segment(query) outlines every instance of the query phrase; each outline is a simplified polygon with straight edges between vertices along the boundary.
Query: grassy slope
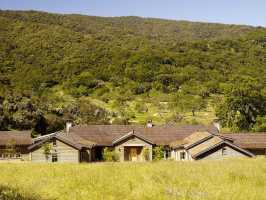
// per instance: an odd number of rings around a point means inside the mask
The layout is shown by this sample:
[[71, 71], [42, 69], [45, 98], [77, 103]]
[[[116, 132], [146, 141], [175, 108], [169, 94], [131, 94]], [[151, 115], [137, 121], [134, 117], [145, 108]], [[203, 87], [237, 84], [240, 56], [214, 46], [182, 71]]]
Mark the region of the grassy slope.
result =
[[[162, 124], [166, 123], [171, 122], [171, 118], [178, 112], [174, 110], [168, 105], [172, 102], [162, 99], [163, 94], [158, 94], [160, 95], [150, 97], [150, 98], [140, 96], [136, 97], [132, 100], [126, 102], [127, 106], [125, 106], [125, 111], [131, 116], [135, 116], [130, 121], [131, 123], [135, 123], [146, 124], [147, 120], [152, 119], [154, 123], [158, 124]], [[214, 106], [211, 97], [206, 108], [200, 111], [195, 113], [193, 117], [191, 112], [182, 112], [178, 111], [179, 114], [183, 116], [183, 120], [179, 123], [185, 123], [192, 124], [194, 123], [205, 124], [207, 125], [213, 122], [217, 117], [215, 115]], [[102, 101], [96, 97], [88, 97], [91, 103], [92, 103], [99, 107], [103, 108], [109, 112], [119, 113], [121, 111], [119, 106], [115, 105], [113, 101], [106, 102]], [[145, 105], [147, 107], [147, 111], [143, 112], [137, 109], [137, 104]], [[168, 98], [170, 95], [168, 93]]]
[[[145, 124], [148, 120], [152, 119], [155, 124], [164, 124], [169, 122], [173, 123], [172, 118], [177, 112], [184, 117], [180, 122], [174, 122], [176, 123], [187, 124], [191, 124], [196, 123], [210, 125], [213, 121], [213, 120], [217, 118], [215, 114], [215, 105], [214, 101], [215, 97], [214, 95], [209, 98], [207, 107], [206, 108], [196, 112], [194, 117], [191, 112], [182, 112], [179, 110], [174, 110], [170, 107], [171, 101], [169, 101], [174, 94], [170, 93], [171, 94], [164, 94], [157, 91], [153, 91], [149, 93], [149, 95], [146, 94], [134, 96], [130, 96], [130, 100], [126, 101], [126, 106], [124, 106], [125, 112], [131, 117], [130, 120], [131, 123]], [[107, 103], [101, 100], [97, 95], [98, 94], [94, 94], [90, 97], [86, 97], [91, 103], [106, 110], [111, 113], [116, 113], [120, 117], [121, 107], [111, 100]], [[137, 107], [144, 104], [148, 111], [140, 111]], [[119, 96], [119, 93], [114, 95]]]
[[0, 187], [14, 188], [24, 196], [38, 196], [39, 199], [61, 199], [65, 200], [84, 199], [113, 199], [117, 200], [122, 199], [157, 199], [210, 200], [222, 199], [251, 200], [260, 200], [265, 199], [266, 193], [266, 159], [261, 158], [249, 159], [214, 161], [190, 162], [174, 162], [169, 161], [165, 162], [143, 163], [111, 163], [89, 164], [73, 165], [75, 164], [57, 164], [53, 165], [43, 164], [4, 164], [0, 165], [1, 176], [0, 183]]

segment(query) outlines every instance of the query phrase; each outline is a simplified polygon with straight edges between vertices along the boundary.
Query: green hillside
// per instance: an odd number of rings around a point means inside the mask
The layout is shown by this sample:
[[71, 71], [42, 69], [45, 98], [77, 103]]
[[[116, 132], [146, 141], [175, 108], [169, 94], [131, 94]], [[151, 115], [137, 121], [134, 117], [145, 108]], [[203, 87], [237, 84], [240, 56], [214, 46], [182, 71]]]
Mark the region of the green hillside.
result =
[[37, 132], [46, 133], [57, 130], [62, 128], [66, 120], [72, 120], [77, 123], [144, 123], [148, 120], [152, 120], [156, 123], [209, 123], [216, 118], [220, 118], [224, 126], [237, 131], [247, 130], [266, 131], [266, 29], [261, 27], [201, 23], [132, 17], [118, 17], [110, 18], [76, 15], [62, 15], [31, 11], [0, 11], [0, 129], [33, 129]]

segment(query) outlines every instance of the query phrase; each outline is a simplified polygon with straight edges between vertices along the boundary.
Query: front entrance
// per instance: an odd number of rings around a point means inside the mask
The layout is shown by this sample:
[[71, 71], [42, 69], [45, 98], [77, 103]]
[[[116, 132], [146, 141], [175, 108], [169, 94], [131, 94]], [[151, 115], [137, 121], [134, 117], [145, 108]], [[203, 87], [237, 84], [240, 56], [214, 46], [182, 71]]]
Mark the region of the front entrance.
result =
[[144, 147], [124, 147], [124, 157], [125, 161], [140, 161], [142, 160], [141, 157], [142, 148]]
[[137, 161], [138, 158], [137, 155], [138, 157], [137, 152], [137, 148], [133, 147], [131, 149], [130, 147], [129, 157], [131, 161]]

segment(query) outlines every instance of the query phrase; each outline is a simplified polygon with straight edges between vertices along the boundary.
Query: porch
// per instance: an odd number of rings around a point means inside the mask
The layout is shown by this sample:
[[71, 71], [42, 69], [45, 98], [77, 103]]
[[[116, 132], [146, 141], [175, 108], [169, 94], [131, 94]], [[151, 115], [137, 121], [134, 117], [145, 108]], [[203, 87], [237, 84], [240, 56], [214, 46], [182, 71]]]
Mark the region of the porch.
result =
[[125, 146], [124, 149], [124, 161], [143, 161], [144, 159], [142, 154], [143, 148], [143, 146]]

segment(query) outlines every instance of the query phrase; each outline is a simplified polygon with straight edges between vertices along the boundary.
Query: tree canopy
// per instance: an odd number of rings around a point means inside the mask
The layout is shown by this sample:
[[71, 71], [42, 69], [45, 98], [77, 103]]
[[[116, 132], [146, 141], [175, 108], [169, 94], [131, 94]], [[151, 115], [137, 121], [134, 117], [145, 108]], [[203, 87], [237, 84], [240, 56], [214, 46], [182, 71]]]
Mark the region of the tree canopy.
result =
[[[177, 110], [190, 111], [197, 111], [205, 107], [212, 96], [221, 96], [221, 101], [214, 103], [217, 108], [217, 116], [222, 119], [223, 124], [235, 130], [253, 130], [261, 124], [265, 116], [266, 56], [266, 29], [261, 27], [198, 23], [134, 17], [119, 17], [109, 18], [75, 15], [63, 15], [32, 11], [0, 11], [0, 129], [33, 129], [39, 133], [45, 133], [60, 129], [66, 120], [72, 120], [77, 123], [110, 123], [112, 117], [116, 121], [133, 121], [137, 117], [129, 110], [123, 109], [128, 107], [127, 102], [142, 98], [148, 103], [152, 101], [155, 94], [160, 96], [161, 101], [174, 103]], [[109, 105], [103, 107], [104, 102]]]

